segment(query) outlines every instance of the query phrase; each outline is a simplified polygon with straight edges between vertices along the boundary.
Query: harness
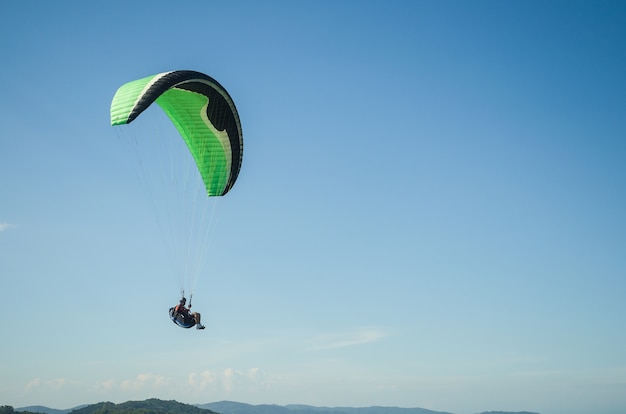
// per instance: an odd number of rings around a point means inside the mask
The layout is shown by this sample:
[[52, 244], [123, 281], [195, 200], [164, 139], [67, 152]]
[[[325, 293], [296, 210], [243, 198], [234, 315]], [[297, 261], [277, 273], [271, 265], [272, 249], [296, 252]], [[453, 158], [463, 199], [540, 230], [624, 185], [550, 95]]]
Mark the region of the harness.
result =
[[186, 319], [184, 314], [175, 312], [175, 307], [169, 308], [169, 314], [170, 318], [174, 323], [180, 327], [188, 329], [195, 326], [195, 322], [190, 314]]

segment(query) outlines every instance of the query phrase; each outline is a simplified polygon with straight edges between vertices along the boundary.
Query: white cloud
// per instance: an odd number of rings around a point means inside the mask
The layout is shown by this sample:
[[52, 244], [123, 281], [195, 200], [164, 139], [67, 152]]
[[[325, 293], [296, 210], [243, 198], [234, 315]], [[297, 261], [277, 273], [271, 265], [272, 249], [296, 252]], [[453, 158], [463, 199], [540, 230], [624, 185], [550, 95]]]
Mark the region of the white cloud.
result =
[[188, 377], [188, 389], [197, 392], [202, 392], [209, 391], [218, 393], [222, 391], [229, 393], [238, 392], [251, 389], [263, 384], [264, 377], [261, 371], [257, 368], [251, 368], [245, 371], [241, 371], [234, 368], [228, 367], [219, 372], [204, 371], [199, 373], [195, 372], [190, 373]]
[[252, 368], [248, 370], [248, 378], [253, 381], [255, 381], [259, 372], [259, 369], [257, 368]]
[[61, 394], [80, 395], [86, 401], [98, 400], [119, 401], [148, 398], [155, 396], [165, 399], [181, 399], [187, 401], [200, 401], [226, 398], [241, 399], [251, 394], [255, 394], [269, 389], [269, 379], [260, 368], [250, 368], [240, 369], [229, 367], [214, 371], [209, 370], [184, 373], [180, 372], [181, 377], [173, 376], [166, 376], [158, 373], [146, 372], [119, 378], [77, 381], [76, 379], [35, 377], [22, 384], [22, 396], [30, 400], [44, 401], [54, 399]]
[[233, 391], [237, 374], [237, 370], [236, 372], [233, 368], [226, 368], [223, 373], [223, 381], [224, 389], [229, 392]]
[[110, 391], [114, 389], [116, 385], [116, 381], [112, 379], [110, 379], [98, 383], [97, 385], [96, 383], [96, 389], [99, 390], [106, 391]]
[[7, 223], [1, 223], [0, 221], [0, 232], [2, 232], [8, 229], [17, 227], [16, 225]]
[[57, 391], [64, 387], [72, 382], [72, 381], [69, 380], [65, 378], [57, 378], [47, 381], [47, 386], [52, 388]]
[[213, 373], [209, 371], [205, 371], [200, 373], [193, 372], [189, 374], [188, 380], [189, 386], [200, 389], [204, 389], [210, 386], [214, 386], [217, 381], [217, 376]]
[[168, 386], [170, 382], [169, 379], [161, 375], [155, 375], [151, 373], [140, 373], [132, 380], [123, 380], [120, 384], [120, 389], [127, 391], [136, 391], [141, 390], [145, 388], [160, 388]]
[[28, 392], [34, 389], [39, 387], [41, 384], [41, 379], [39, 378], [34, 378], [34, 379], [28, 382], [25, 386], [25, 391]]
[[40, 379], [42, 378], [35, 378], [30, 381], [24, 386], [24, 391], [27, 393], [35, 392], [40, 393], [57, 392], [69, 386], [75, 386], [79, 384], [77, 382], [66, 378], [56, 378], [45, 380]]

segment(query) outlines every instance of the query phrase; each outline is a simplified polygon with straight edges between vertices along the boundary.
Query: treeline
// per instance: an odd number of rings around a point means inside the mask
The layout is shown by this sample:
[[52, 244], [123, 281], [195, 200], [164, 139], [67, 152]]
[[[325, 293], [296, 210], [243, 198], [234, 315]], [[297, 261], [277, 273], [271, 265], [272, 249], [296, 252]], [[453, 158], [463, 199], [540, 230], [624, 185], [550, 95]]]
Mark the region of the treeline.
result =
[[[12, 406], [4, 405], [5, 406], [0, 406], [0, 414], [15, 414], [17, 413]], [[19, 412], [19, 414], [39, 414], [26, 411], [21, 411], [23, 412]]]
[[72, 411], [71, 414], [217, 414], [212, 411], [199, 408], [195, 406], [181, 403], [174, 401], [166, 401], [155, 399], [151, 399], [143, 401], [130, 401], [120, 404], [116, 404], [109, 402], [103, 402], [87, 406], [83, 408]]
[[[150, 399], [143, 401], [130, 401], [120, 404], [116, 404], [109, 402], [103, 402], [87, 406], [70, 411], [71, 414], [218, 414], [208, 409], [202, 409], [195, 406], [181, 403], [174, 401], [166, 401], [155, 399]], [[27, 411], [15, 411], [12, 406], [0, 406], [0, 414], [41, 414]]]

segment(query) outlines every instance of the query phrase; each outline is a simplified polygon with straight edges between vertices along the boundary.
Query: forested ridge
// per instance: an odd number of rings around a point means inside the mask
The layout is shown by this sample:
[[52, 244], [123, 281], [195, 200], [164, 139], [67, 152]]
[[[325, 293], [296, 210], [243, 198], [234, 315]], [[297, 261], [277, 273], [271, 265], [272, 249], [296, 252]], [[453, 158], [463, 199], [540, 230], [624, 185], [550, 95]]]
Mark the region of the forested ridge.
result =
[[[68, 412], [72, 414], [218, 414], [213, 411], [174, 401], [167, 401], [156, 399], [150, 399], [143, 401], [130, 401], [118, 404], [110, 402], [102, 402], [95, 404], [85, 406]], [[0, 406], [0, 414], [40, 414], [29, 411], [15, 411], [13, 407], [9, 406]]]
[[103, 402], [91, 405], [85, 407], [71, 412], [73, 414], [215, 414], [213, 411], [199, 408], [195, 406], [173, 401], [166, 401], [155, 399], [150, 399], [143, 401], [129, 401], [124, 403], [116, 404], [109, 402]]
[[[365, 414], [452, 414], [445, 412], [435, 411], [419, 408], [382, 407], [378, 406], [354, 408], [348, 407], [318, 407], [303, 405], [253, 405], [228, 401], [223, 401], [195, 406], [178, 402], [173, 400], [167, 401], [156, 399], [150, 399], [142, 401], [130, 401], [118, 404], [110, 402], [102, 402], [95, 404], [81, 406], [66, 410], [57, 410], [39, 406], [32, 406], [20, 408], [16, 410], [10, 406], [0, 406], [0, 414], [219, 414]], [[520, 412], [486, 411], [479, 414], [538, 414], [525, 411]]]

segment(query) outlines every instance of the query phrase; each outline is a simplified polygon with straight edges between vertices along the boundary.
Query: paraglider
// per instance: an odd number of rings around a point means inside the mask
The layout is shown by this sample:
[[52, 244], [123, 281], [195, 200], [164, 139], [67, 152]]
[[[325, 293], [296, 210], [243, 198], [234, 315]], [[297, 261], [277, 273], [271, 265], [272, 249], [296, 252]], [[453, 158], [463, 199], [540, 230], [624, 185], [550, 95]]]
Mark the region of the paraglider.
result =
[[201, 323], [201, 316], [199, 313], [190, 311], [191, 307], [191, 302], [186, 308], [186, 298], [183, 296], [180, 301], [179, 304], [169, 310], [170, 317], [174, 323], [183, 328], [190, 328], [194, 326], [199, 330], [206, 329]]
[[[110, 107], [111, 126], [127, 125], [134, 121], [155, 102], [167, 116], [177, 131], [176, 140], [184, 142], [185, 154], [181, 158], [191, 156], [194, 171], [181, 173], [166, 163], [162, 174], [171, 174], [174, 180], [162, 179], [164, 183], [174, 182], [172, 193], [179, 197], [178, 193], [204, 194], [203, 198], [225, 196], [232, 188], [241, 170], [243, 151], [243, 140], [240, 120], [233, 101], [227, 91], [214, 79], [200, 72], [185, 70], [180, 70], [153, 75], [124, 84], [116, 92]], [[189, 252], [193, 249], [179, 247], [184, 243], [177, 240], [171, 241], [172, 250], [181, 248], [183, 251], [177, 259], [181, 264], [176, 271], [181, 279], [186, 273], [193, 281], [190, 286], [180, 286], [183, 298], [177, 306], [170, 309], [170, 319], [179, 326], [186, 328], [195, 326], [199, 329], [205, 329], [200, 323], [200, 314], [188, 311], [192, 304], [185, 308], [185, 289], [192, 295], [195, 284], [195, 274], [199, 273], [201, 266], [191, 262], [204, 260], [208, 229], [204, 212], [196, 220], [193, 216], [204, 201], [200, 198], [180, 198], [177, 205], [163, 208], [169, 216], [165, 221], [174, 222], [179, 216], [182, 228], [171, 230], [172, 234], [189, 233], [187, 244], [200, 246], [200, 253], [194, 255]], [[158, 145], [150, 133], [135, 139], [142, 146]], [[165, 183], [162, 188], [156, 188], [150, 193], [166, 193]], [[203, 188], [192, 182], [198, 176]], [[170, 156], [171, 151], [167, 150], [165, 155]]]

